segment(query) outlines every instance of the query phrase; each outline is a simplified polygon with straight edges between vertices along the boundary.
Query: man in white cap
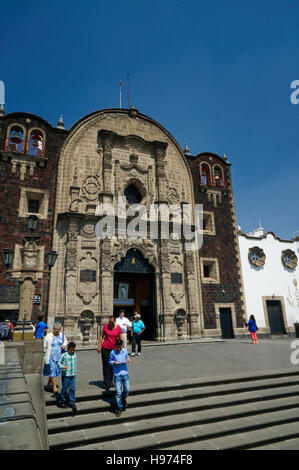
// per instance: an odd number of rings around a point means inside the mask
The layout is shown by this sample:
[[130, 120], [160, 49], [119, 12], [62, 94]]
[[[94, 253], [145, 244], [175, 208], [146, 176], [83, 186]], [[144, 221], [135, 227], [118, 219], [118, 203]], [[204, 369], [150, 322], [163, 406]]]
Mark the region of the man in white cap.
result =
[[120, 309], [119, 316], [116, 320], [116, 324], [120, 326], [122, 330], [121, 338], [123, 343], [123, 348], [127, 348], [127, 330], [132, 328], [132, 325], [130, 321], [125, 316], [125, 311]]
[[142, 334], [145, 329], [145, 325], [141, 319], [141, 315], [136, 312], [135, 312], [134, 316], [134, 320], [132, 324], [133, 339], [132, 344], [132, 351], [131, 356], [135, 356], [136, 346], [137, 344], [138, 348], [137, 356], [141, 356], [141, 338]]

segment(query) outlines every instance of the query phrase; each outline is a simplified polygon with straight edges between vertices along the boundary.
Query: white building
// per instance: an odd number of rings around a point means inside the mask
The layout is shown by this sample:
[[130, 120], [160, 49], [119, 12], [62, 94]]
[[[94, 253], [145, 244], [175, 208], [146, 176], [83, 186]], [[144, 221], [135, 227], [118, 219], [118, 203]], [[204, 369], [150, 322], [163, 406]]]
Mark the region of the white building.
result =
[[238, 235], [246, 305], [248, 317], [253, 313], [259, 328], [259, 335], [267, 336], [287, 334], [291, 336], [295, 335], [294, 323], [299, 323], [299, 273], [298, 261], [299, 245], [299, 236], [289, 240], [282, 240], [271, 232], [264, 233], [262, 227], [248, 234], [239, 231]]

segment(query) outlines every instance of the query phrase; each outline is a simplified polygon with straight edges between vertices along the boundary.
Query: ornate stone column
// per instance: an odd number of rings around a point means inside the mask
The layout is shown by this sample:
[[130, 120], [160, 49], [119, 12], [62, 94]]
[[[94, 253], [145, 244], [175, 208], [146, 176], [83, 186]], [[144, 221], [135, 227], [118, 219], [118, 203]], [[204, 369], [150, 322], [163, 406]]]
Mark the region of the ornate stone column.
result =
[[79, 220], [75, 218], [71, 218], [69, 221], [67, 231], [67, 243], [66, 254], [65, 277], [65, 314], [72, 314], [73, 312], [74, 298], [76, 294], [77, 265], [77, 240], [79, 232]]
[[100, 281], [101, 303], [101, 327], [107, 322], [109, 317], [113, 315], [113, 285], [114, 267], [111, 261], [111, 241], [108, 239], [104, 239], [101, 243], [101, 277]]
[[103, 156], [103, 189], [102, 196], [103, 202], [112, 200], [113, 197], [111, 181], [112, 183], [112, 157], [113, 141], [115, 136], [114, 132], [109, 131], [104, 129], [99, 132], [99, 136], [102, 142]]
[[26, 313], [26, 320], [30, 320], [32, 312], [33, 305], [33, 301], [35, 289], [35, 285], [36, 281], [32, 275], [28, 274], [22, 274], [22, 280], [19, 281], [20, 287], [20, 294], [19, 311], [19, 315], [18, 319], [19, 321], [23, 320]]
[[166, 172], [166, 153], [167, 143], [159, 142], [154, 143], [155, 148], [156, 164], [156, 179], [158, 198], [158, 202], [166, 202], [167, 200]]
[[190, 339], [193, 338], [200, 337], [200, 331], [201, 331], [199, 323], [200, 321], [200, 307], [198, 293], [198, 285], [196, 281], [195, 251], [188, 251], [184, 250], [185, 266], [185, 270], [186, 292], [187, 302], [189, 309], [188, 315], [190, 335]]
[[39, 236], [28, 235], [23, 238], [23, 248], [21, 249], [22, 263], [20, 286], [19, 320], [23, 320], [25, 315], [27, 320], [31, 319], [33, 304], [33, 300], [35, 289], [37, 265], [38, 264], [39, 244], [40, 243]]
[[160, 240], [159, 244], [160, 252], [160, 281], [161, 291], [162, 309], [159, 315], [162, 315], [161, 328], [162, 330], [161, 335], [163, 340], [167, 340], [172, 338], [173, 322], [173, 317], [170, 303], [171, 281], [170, 266], [169, 259], [168, 240]]

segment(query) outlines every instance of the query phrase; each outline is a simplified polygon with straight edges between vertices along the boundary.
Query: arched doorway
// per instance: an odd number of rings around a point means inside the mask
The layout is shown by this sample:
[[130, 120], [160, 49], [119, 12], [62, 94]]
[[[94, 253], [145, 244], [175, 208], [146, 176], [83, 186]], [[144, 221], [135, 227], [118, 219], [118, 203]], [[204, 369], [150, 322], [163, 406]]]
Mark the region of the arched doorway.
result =
[[155, 295], [155, 281], [153, 268], [144, 258], [140, 251], [130, 248], [123, 259], [114, 266], [114, 315], [117, 316], [120, 310], [124, 309], [127, 317], [132, 317], [135, 311], [141, 314], [141, 317], [145, 325], [145, 331], [143, 335], [143, 339], [150, 340], [156, 339]]

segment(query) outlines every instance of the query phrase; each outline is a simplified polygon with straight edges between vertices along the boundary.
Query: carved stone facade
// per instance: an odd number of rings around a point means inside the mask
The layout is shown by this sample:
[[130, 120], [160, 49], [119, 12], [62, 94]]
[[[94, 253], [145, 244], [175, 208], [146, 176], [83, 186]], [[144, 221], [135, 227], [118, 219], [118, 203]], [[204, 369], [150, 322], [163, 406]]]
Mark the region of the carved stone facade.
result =
[[[64, 321], [66, 337], [79, 340], [90, 341], [96, 341], [100, 328], [115, 311], [115, 279], [119, 276], [125, 279], [138, 274], [153, 285], [150, 299], [140, 299], [140, 309], [144, 305], [151, 304], [151, 316], [144, 310], [143, 319], [145, 323], [154, 323], [150, 339], [157, 340], [197, 337], [201, 335], [202, 329], [199, 273], [195, 252], [186, 252], [184, 239], [148, 239], [127, 236], [129, 229], [138, 231], [138, 227], [132, 225], [132, 216], [127, 201], [123, 199], [128, 218], [125, 222], [118, 206], [118, 197], [123, 197], [127, 188], [134, 187], [149, 215], [151, 204], [177, 204], [188, 203], [194, 206], [192, 177], [188, 164], [176, 142], [164, 128], [147, 117], [125, 110], [108, 110], [95, 113], [81, 120], [72, 130], [64, 145], [59, 157], [56, 198], [56, 226], [53, 237], [53, 247], [60, 255], [51, 273], [48, 322], [50, 326], [57, 318]], [[107, 203], [112, 204], [115, 211], [115, 238], [98, 239], [97, 223], [104, 220]], [[135, 265], [132, 272], [115, 272], [115, 266], [122, 261], [130, 250], [134, 250], [145, 265], [150, 267], [148, 275]], [[146, 231], [150, 235], [150, 215], [145, 224]], [[90, 318], [83, 317], [88, 310]]]

